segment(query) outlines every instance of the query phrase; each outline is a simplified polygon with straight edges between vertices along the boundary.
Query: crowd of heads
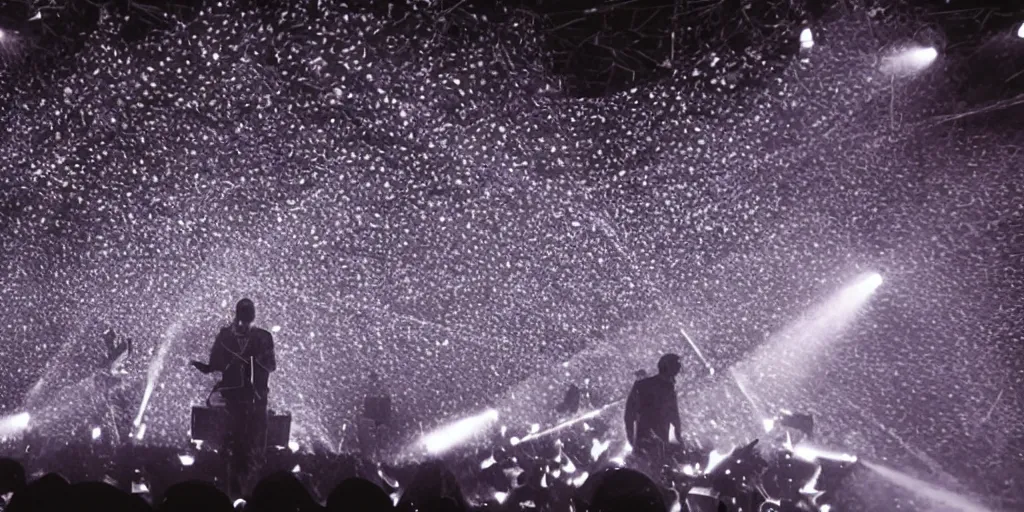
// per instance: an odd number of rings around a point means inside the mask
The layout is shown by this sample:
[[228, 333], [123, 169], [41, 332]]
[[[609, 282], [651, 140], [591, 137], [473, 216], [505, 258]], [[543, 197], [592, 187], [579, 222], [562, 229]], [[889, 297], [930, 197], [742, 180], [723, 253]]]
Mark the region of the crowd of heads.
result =
[[651, 512], [668, 510], [663, 490], [648, 477], [634, 469], [608, 468], [592, 476], [589, 484], [566, 495], [566, 488], [557, 486], [540, 489], [541, 480], [523, 477], [521, 486], [506, 494], [508, 498], [475, 505], [464, 493], [456, 476], [444, 463], [433, 461], [420, 464], [400, 495], [389, 494], [383, 486], [361, 477], [345, 477], [323, 497], [316, 497], [298, 475], [288, 471], [275, 471], [261, 479], [243, 499], [232, 499], [211, 481], [193, 479], [174, 484], [153, 498], [147, 493], [130, 492], [109, 482], [71, 482], [59, 473], [49, 473], [27, 482], [24, 468], [13, 459], [0, 459], [0, 489], [6, 498], [0, 504], [0, 509], [6, 512], [92, 510], [127, 512], [340, 512], [347, 511], [370, 512], [456, 512], [476, 510], [521, 510], [525, 507], [537, 510], [569, 510]]

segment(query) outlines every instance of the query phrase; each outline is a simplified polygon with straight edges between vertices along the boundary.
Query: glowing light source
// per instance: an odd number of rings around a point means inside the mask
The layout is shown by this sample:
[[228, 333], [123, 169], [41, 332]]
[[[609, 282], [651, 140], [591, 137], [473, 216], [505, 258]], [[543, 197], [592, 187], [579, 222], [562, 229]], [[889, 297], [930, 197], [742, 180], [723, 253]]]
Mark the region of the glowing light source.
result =
[[501, 492], [495, 492], [494, 495], [495, 500], [500, 504], [504, 504], [508, 497], [509, 493]]
[[25, 412], [0, 418], [0, 435], [5, 437], [19, 434], [28, 428], [31, 418], [29, 413]]
[[0, 29], [0, 42], [3, 42], [6, 38], [7, 37], [5, 31], [2, 29]]
[[296, 474], [301, 472], [301, 468], [298, 464], [292, 468], [291, 472]]
[[763, 427], [766, 433], [770, 433], [774, 428], [775, 424], [775, 420], [773, 419], [766, 419], [762, 420], [763, 423]]
[[582, 472], [579, 476], [572, 480], [572, 485], [578, 488], [583, 486], [589, 477], [589, 472]]
[[489, 409], [483, 413], [463, 419], [434, 431], [422, 439], [422, 444], [430, 454], [436, 454], [446, 451], [453, 447], [463, 443], [482, 432], [490, 424], [498, 420], [499, 414], [496, 409]]
[[181, 465], [187, 467], [192, 466], [195, 462], [195, 457], [190, 454], [182, 454], [178, 456]]
[[97, 440], [101, 437], [102, 433], [102, 431], [100, 427], [93, 427], [91, 431], [91, 436], [93, 440]]
[[288, 447], [291, 452], [297, 452], [300, 448], [299, 442], [292, 440], [291, 439], [288, 443]]
[[932, 64], [938, 58], [938, 50], [932, 47], [915, 47], [892, 55], [884, 59], [883, 64], [883, 71], [896, 75], [908, 75], [923, 70]]
[[709, 459], [707, 467], [705, 471], [706, 474], [710, 473], [720, 464], [724, 461], [732, 454], [733, 448], [730, 448], [729, 450], [722, 452], [717, 451], [719, 450], [712, 450], [709, 455]]
[[593, 460], [598, 460], [601, 455], [606, 451], [610, 445], [610, 440], [602, 442], [595, 438], [592, 441], [592, 446], [590, 452]]
[[136, 437], [137, 440], [143, 440], [144, 436], [146, 432], [146, 427], [145, 423], [140, 425], [135, 437]]
[[277, 333], [280, 332], [282, 326], [276, 325], [272, 327], [271, 330], [273, 333]]
[[856, 463], [859, 459], [854, 455], [845, 454], [826, 451], [806, 444], [800, 444], [792, 448], [792, 452], [795, 457], [810, 462], [814, 462], [821, 459], [852, 463]]
[[243, 499], [236, 499], [233, 503], [233, 508], [236, 510], [243, 510], [247, 502]]
[[810, 28], [805, 28], [801, 31], [800, 38], [800, 43], [801, 47], [805, 49], [811, 49], [814, 45], [814, 41], [813, 34]]
[[1017, 34], [1018, 37], [1024, 39], [1024, 23], [1022, 23], [1018, 29]]

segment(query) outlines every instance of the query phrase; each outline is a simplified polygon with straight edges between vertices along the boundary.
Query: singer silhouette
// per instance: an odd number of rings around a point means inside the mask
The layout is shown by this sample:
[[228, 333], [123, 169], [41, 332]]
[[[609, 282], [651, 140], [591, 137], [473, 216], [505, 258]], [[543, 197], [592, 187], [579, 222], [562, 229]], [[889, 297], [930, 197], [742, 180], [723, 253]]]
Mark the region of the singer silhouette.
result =
[[255, 306], [252, 300], [243, 299], [236, 304], [235, 318], [231, 325], [221, 329], [211, 350], [208, 364], [193, 361], [192, 365], [204, 373], [219, 372], [223, 375], [215, 389], [219, 391], [225, 402], [229, 418], [226, 443], [229, 459], [231, 494], [240, 495], [243, 479], [255, 474], [255, 467], [261, 463], [266, 449], [267, 409], [269, 389], [269, 374], [277, 369], [271, 332], [251, 326], [255, 318]]

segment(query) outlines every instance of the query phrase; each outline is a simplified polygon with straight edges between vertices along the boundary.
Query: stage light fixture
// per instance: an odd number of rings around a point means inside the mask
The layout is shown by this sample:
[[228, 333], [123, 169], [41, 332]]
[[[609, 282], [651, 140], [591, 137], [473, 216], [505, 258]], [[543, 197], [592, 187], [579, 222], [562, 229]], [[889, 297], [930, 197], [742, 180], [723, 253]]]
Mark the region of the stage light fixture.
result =
[[805, 28], [801, 31], [800, 38], [800, 42], [801, 48], [808, 49], [812, 48], [815, 44], [814, 40], [813, 33], [810, 28]]

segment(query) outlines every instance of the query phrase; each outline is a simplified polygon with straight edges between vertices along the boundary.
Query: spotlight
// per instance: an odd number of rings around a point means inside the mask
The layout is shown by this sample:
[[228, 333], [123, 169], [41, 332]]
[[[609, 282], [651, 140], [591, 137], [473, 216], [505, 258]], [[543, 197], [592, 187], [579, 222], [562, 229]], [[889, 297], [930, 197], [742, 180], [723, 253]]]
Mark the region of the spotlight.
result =
[[806, 49], [811, 49], [814, 45], [814, 39], [813, 34], [810, 28], [804, 28], [800, 34], [799, 40], [801, 48]]
[[91, 436], [93, 440], [97, 440], [101, 437], [102, 433], [102, 431], [100, 427], [94, 427], [91, 431]]
[[1024, 39], [1024, 23], [1021, 23], [1020, 27], [1018, 28], [1017, 35], [1020, 38]]
[[913, 61], [919, 64], [923, 67], [931, 64], [938, 56], [938, 51], [934, 48], [928, 47], [930, 48], [924, 48], [912, 50], [909, 55]]
[[914, 47], [890, 56], [884, 59], [883, 64], [883, 70], [888, 73], [901, 76], [907, 76], [923, 70], [930, 66], [938, 58], [938, 50], [934, 47]]
[[299, 451], [300, 447], [299, 443], [296, 441], [292, 440], [288, 442], [288, 447], [290, 451], [294, 453], [295, 452]]
[[463, 443], [480, 434], [490, 425], [498, 420], [499, 414], [497, 410], [490, 409], [482, 413], [459, 421], [441, 428], [424, 437], [421, 442], [430, 454], [437, 454]]
[[180, 462], [182, 466], [187, 467], [192, 466], [195, 462], [195, 457], [190, 454], [182, 454], [178, 456]]

